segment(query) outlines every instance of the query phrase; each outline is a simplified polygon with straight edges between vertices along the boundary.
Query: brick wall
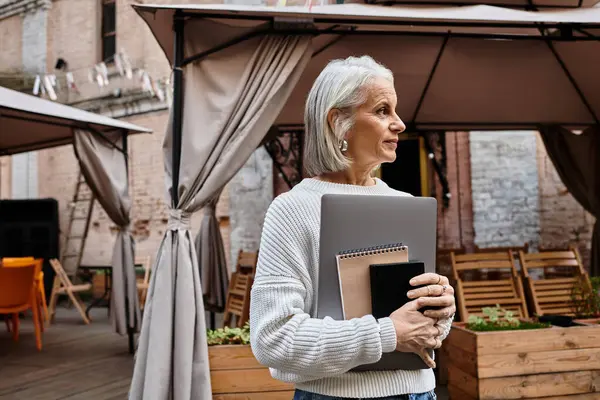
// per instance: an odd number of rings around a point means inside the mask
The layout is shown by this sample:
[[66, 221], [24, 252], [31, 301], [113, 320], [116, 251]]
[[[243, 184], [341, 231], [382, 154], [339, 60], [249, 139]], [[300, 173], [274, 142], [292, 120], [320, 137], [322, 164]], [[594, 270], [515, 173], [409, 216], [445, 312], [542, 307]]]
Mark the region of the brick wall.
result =
[[538, 174], [536, 156], [536, 137], [534, 132], [517, 132], [474, 132], [470, 133], [471, 176], [474, 222], [475, 244], [481, 247], [519, 245], [528, 242], [534, 247], [538, 245], [540, 227]]
[[[9, 18], [0, 20], [0, 71], [4, 72], [9, 71], [14, 71], [19, 70], [22, 66], [22, 35], [19, 33], [22, 32], [23, 19], [18, 14]], [[20, 34], [15, 34], [16, 31]]]
[[101, 22], [100, 15], [100, 1], [94, 0], [59, 0], [53, 2], [48, 17], [48, 61], [47, 70], [53, 72], [57, 58], [62, 58], [67, 61], [69, 70], [74, 71], [89, 67], [100, 60], [100, 45], [98, 40], [101, 30], [100, 26]]
[[[33, 74], [42, 73], [46, 72], [47, 54], [47, 30], [48, 12], [49, 4], [41, 2], [23, 14], [22, 23], [21, 40], [22, 52], [22, 71]], [[11, 170], [12, 194], [12, 198], [38, 198], [38, 161], [36, 152], [28, 152], [30, 153], [19, 154], [13, 157]]]
[[[472, 200], [471, 191], [471, 172], [469, 138], [469, 132], [449, 132], [445, 134], [446, 148], [446, 176], [451, 196], [448, 208], [444, 209], [441, 197], [442, 188], [437, 175], [433, 174], [433, 179], [436, 186], [436, 193], [438, 200], [438, 248], [457, 248], [464, 247], [471, 251], [474, 241]], [[436, 154], [440, 160], [441, 154]]]

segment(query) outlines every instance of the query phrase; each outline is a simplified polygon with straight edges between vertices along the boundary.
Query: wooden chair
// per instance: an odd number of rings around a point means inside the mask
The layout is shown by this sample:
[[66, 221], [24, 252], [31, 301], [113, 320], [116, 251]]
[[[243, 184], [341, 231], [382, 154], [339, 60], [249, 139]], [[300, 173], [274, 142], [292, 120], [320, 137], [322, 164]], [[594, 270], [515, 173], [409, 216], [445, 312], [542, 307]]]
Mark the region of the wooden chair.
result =
[[[568, 268], [556, 268], [552, 269], [548, 269], [543, 271], [544, 278], [565, 278], [572, 277], [572, 271]], [[570, 251], [577, 248], [573, 245], [562, 245], [560, 246], [538, 246], [538, 253], [553, 252]]]
[[236, 269], [236, 271], [243, 274], [247, 274], [254, 275], [258, 258], [258, 252], [247, 252], [240, 250], [238, 254]]
[[[573, 296], [576, 285], [582, 284], [584, 290], [591, 290], [591, 284], [588, 275], [583, 266], [579, 253], [574, 247], [569, 250], [561, 251], [551, 251], [527, 254], [520, 252], [519, 256], [522, 267], [522, 272], [529, 297], [532, 309], [536, 315], [565, 315], [574, 316], [576, 309], [576, 297]], [[553, 276], [549, 278], [547, 273], [557, 269], [567, 270], [568, 274], [557, 277]], [[542, 279], [536, 279], [529, 273], [535, 269], [543, 269]]]
[[143, 310], [145, 305], [149, 285], [149, 281], [151, 269], [151, 258], [148, 256], [144, 257], [135, 257], [135, 265], [142, 265], [144, 269], [144, 276], [142, 280], [136, 282], [136, 286], [138, 291], [140, 309]]
[[236, 316], [236, 327], [242, 327], [249, 320], [250, 294], [254, 276], [253, 274], [244, 274], [237, 271], [232, 274], [230, 281], [223, 318], [223, 326], [229, 326], [231, 327], [233, 316]]
[[[454, 279], [456, 283], [456, 295], [461, 319], [466, 322], [470, 315], [483, 316], [482, 307], [494, 307], [498, 305], [507, 310], [514, 312], [515, 316], [523, 318], [529, 317], [522, 283], [517, 273], [511, 251], [492, 253], [481, 253], [457, 255], [451, 252], [452, 270]], [[461, 275], [466, 272], [473, 271], [487, 270], [489, 269], [506, 271], [505, 276], [500, 279], [493, 279], [474, 281], [465, 281]]]
[[18, 341], [20, 324], [19, 313], [31, 309], [33, 314], [33, 319], [36, 342], [36, 347], [40, 352], [42, 348], [42, 318], [40, 314], [39, 293], [36, 283], [36, 276], [39, 264], [34, 261], [22, 261], [24, 262], [13, 263], [9, 266], [0, 265], [0, 314], [11, 314], [13, 323], [9, 325], [13, 336], [13, 340]]
[[451, 265], [451, 258], [450, 256], [452, 252], [456, 255], [461, 254], [465, 254], [467, 250], [463, 247], [456, 248], [438, 248], [436, 252], [436, 272], [449, 278], [452, 284], [456, 284], [452, 280], [453, 277]]
[[[518, 259], [519, 250], [528, 253], [529, 251], [529, 243], [525, 243], [521, 246], [504, 246], [484, 247], [480, 247], [476, 245], [474, 248], [474, 253], [496, 253], [510, 251], [514, 259]], [[473, 278], [475, 279], [500, 279], [507, 278], [502, 276], [499, 271], [489, 271], [483, 276], [479, 275]]]
[[476, 245], [474, 251], [476, 253], [495, 253], [509, 251], [513, 252], [514, 256], [518, 256], [518, 251], [522, 251], [527, 254], [529, 250], [529, 243], [524, 243], [524, 246], [509, 246], [487, 247], [480, 247]]
[[60, 262], [56, 259], [50, 259], [50, 263], [56, 274], [49, 306], [50, 322], [54, 319], [59, 294], [60, 295], [67, 295], [71, 301], [75, 306], [80, 314], [85, 324], [89, 324], [90, 322], [85, 312], [84, 306], [82, 301], [77, 294], [78, 293], [92, 290], [92, 284], [88, 283], [75, 285], [72, 283]]

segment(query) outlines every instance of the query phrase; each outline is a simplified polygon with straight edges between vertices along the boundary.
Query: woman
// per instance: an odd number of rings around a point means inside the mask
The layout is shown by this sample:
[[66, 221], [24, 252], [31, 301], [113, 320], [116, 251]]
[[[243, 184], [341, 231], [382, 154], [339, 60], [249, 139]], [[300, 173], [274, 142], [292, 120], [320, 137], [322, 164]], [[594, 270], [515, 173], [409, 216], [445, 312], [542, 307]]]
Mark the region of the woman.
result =
[[[305, 169], [312, 178], [305, 179], [288, 192], [277, 197], [270, 206], [265, 219], [256, 274], [251, 295], [250, 323], [252, 349], [259, 362], [270, 367], [274, 378], [296, 384], [295, 400], [315, 400], [373, 398], [423, 400], [435, 399], [435, 379], [432, 369], [354, 372], [350, 370], [359, 365], [377, 362], [383, 353], [396, 351], [417, 353], [433, 368], [435, 363], [424, 350], [439, 348], [449, 331], [455, 310], [454, 293], [445, 277], [435, 274], [424, 274], [414, 279], [413, 285], [428, 285], [408, 292], [412, 300], [388, 317], [377, 320], [371, 315], [345, 321], [314, 318], [319, 258], [320, 200], [324, 193], [362, 194], [410, 196], [390, 188], [382, 181], [372, 176], [372, 172], [382, 163], [395, 161], [398, 136], [406, 127], [395, 112], [397, 100], [391, 71], [366, 56], [331, 61], [316, 80], [308, 96], [305, 111]], [[423, 306], [436, 306], [436, 310], [418, 311]]]

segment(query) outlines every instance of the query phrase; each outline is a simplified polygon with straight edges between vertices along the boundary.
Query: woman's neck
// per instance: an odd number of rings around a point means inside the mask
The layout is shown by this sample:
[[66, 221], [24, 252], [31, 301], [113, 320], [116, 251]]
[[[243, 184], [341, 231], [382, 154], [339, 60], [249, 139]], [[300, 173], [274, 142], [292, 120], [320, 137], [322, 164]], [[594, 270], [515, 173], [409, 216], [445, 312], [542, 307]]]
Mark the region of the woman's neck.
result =
[[376, 185], [376, 181], [371, 174], [372, 169], [358, 171], [352, 168], [344, 171], [323, 174], [314, 178], [325, 181], [334, 183], [354, 185], [361, 186], [371, 186]]

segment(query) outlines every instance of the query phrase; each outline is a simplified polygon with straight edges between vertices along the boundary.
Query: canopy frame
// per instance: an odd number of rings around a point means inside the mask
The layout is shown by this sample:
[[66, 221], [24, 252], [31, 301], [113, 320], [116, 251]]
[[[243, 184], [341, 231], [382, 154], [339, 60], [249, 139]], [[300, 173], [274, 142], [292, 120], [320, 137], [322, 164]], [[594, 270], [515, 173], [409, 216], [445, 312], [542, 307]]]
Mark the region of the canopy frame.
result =
[[172, 123], [173, 127], [173, 143], [172, 150], [173, 176], [172, 195], [173, 203], [172, 207], [176, 208], [179, 201], [179, 194], [178, 192], [181, 157], [183, 113], [182, 104], [183, 67], [184, 41], [184, 21], [185, 17], [181, 11], [177, 10], [174, 17], [174, 37], [175, 41], [173, 74], [174, 78], [173, 89], [173, 119]]
[[[126, 158], [128, 157], [127, 150], [119, 147], [111, 141], [100, 131], [92, 127], [91, 124], [85, 123], [80, 123], [76, 128], [87, 130], [91, 132], [106, 142], [112, 147], [122, 153]], [[37, 123], [47, 125], [57, 126], [69, 128], [73, 128], [72, 124], [63, 123], [55, 121], [33, 121], [28, 118], [11, 115], [5, 115], [0, 112], [0, 118], [27, 121], [31, 123]], [[61, 138], [61, 139], [50, 140], [36, 143], [37, 145], [41, 145], [45, 148], [55, 147], [57, 146], [69, 144], [70, 140]], [[8, 150], [7, 155], [30, 151], [28, 148], [31, 145], [20, 146], [12, 147]], [[128, 137], [127, 133], [122, 128], [118, 128], [114, 131], [121, 131]], [[0, 156], [4, 155], [4, 151], [0, 149]]]
[[[539, 23], [487, 22], [417, 21], [393, 21], [393, 25], [429, 27], [450, 27], [471, 28], [477, 27], [516, 28], [531, 28], [540, 31], [539, 36], [529, 35], [489, 33], [470, 33], [446, 31], [422, 32], [400, 31], [358, 30], [356, 25], [383, 26], [392, 25], [389, 21], [349, 19], [341, 22], [332, 18], [320, 17], [311, 18], [312, 27], [304, 21], [296, 23], [290, 21], [278, 22], [276, 16], [250, 15], [238, 15], [221, 12], [201, 13], [176, 9], [174, 16], [175, 47], [174, 52], [174, 96], [175, 114], [173, 119], [174, 139], [173, 153], [174, 189], [178, 184], [178, 178], [180, 167], [180, 151], [175, 151], [180, 147], [181, 139], [180, 135], [182, 114], [181, 106], [181, 81], [183, 72], [181, 68], [191, 63], [203, 60], [211, 55], [261, 35], [274, 34], [289, 35], [300, 34], [317, 36], [327, 34], [340, 34], [336, 38], [314, 52], [313, 58], [344, 37], [351, 35], [366, 36], [370, 35], [428, 37], [442, 37], [443, 41], [418, 102], [417, 106], [407, 130], [418, 132], [416, 119], [426, 97], [428, 90], [446, 47], [451, 37], [465, 38], [519, 40], [539, 40], [545, 42], [584, 105], [596, 124], [600, 124], [599, 118], [568, 68], [554, 47], [552, 42], [569, 41], [600, 41], [600, 37], [584, 30], [598, 26], [593, 24], [573, 23]], [[183, 34], [185, 18], [221, 18], [265, 21], [267, 24], [194, 55], [183, 58]], [[439, 126], [468, 125], [468, 123], [442, 121], [433, 123], [417, 123], [425, 128], [430, 124], [434, 131], [439, 131]], [[513, 123], [485, 122], [489, 128], [510, 128]], [[316, 23], [331, 23], [330, 27], [324, 29], [314, 28]], [[533, 128], [539, 126], [539, 122], [525, 122]], [[528, 0], [533, 10], [538, 11], [532, 0]], [[569, 123], [555, 122], [559, 125], [569, 125]], [[557, 29], [553, 35], [548, 29]], [[179, 199], [174, 192], [175, 203]], [[582, 36], [575, 35], [578, 31]]]
[[[446, 1], [424, 0], [416, 1], [418, 0], [365, 0], [366, 3], [375, 5], [386, 6], [398, 5], [411, 6], [419, 5], [426, 6], [458, 6], [472, 4], [463, 1], [457, 0], [450, 2]], [[532, 0], [528, 0], [527, 4], [519, 5], [521, 4], [501, 3], [494, 3], [494, 6], [506, 8], [515, 8], [527, 10], [533, 10], [533, 7], [540, 7], [540, 5], [536, 5], [532, 4]], [[547, 4], [541, 5], [541, 7], [552, 9], [574, 9], [583, 7], [583, 0], [578, 0], [577, 5], [563, 5]]]

